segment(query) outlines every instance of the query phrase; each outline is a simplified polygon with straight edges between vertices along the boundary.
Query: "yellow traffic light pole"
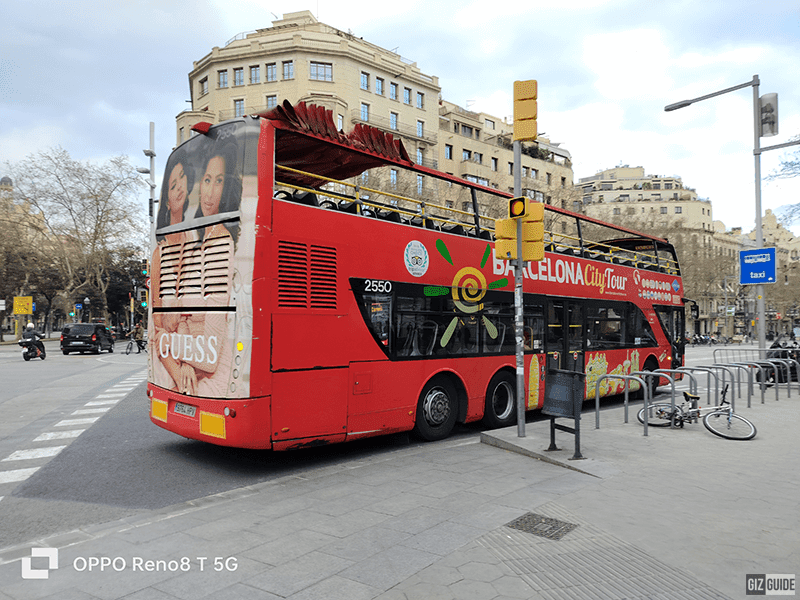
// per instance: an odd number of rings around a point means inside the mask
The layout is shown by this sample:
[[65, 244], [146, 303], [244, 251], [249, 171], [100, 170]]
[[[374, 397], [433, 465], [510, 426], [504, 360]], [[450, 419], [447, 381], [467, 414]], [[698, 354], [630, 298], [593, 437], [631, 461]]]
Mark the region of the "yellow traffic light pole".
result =
[[523, 241], [523, 219], [529, 205], [527, 198], [520, 198], [522, 194], [521, 183], [521, 141], [534, 141], [537, 137], [537, 115], [538, 84], [536, 80], [514, 81], [514, 111], [513, 160], [514, 194], [516, 198], [512, 199], [509, 204], [509, 217], [515, 221], [516, 255], [514, 263], [515, 279], [515, 326], [516, 348], [516, 390], [518, 437], [525, 437], [525, 414], [526, 402], [524, 390], [523, 287], [523, 276], [522, 272], [524, 264]]

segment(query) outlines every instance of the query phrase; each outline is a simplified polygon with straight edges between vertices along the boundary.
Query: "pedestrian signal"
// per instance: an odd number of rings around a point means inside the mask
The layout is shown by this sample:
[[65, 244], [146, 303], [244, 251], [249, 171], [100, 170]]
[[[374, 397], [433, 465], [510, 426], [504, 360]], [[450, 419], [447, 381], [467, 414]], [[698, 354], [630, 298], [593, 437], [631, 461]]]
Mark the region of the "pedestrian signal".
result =
[[518, 221], [522, 244], [522, 261], [540, 261], [544, 259], [544, 208], [542, 203], [533, 202], [527, 198], [513, 198], [509, 203], [509, 219], [500, 219], [495, 222], [495, 258], [506, 260], [514, 260], [518, 259], [517, 244]]

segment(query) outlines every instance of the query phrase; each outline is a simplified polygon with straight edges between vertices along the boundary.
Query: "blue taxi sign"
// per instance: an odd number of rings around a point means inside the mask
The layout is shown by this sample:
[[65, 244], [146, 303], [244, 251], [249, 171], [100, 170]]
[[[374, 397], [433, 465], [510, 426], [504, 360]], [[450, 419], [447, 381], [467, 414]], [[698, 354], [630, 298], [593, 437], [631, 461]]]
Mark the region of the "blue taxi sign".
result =
[[776, 248], [763, 248], [757, 249], [740, 251], [740, 284], [745, 285], [772, 283], [776, 282]]

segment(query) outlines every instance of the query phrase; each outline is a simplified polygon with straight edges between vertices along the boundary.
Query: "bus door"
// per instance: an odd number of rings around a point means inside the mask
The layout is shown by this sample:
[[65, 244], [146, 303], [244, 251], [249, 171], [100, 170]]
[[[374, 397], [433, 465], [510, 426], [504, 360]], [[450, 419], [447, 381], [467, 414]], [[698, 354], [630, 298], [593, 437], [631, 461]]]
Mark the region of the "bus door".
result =
[[584, 372], [584, 306], [582, 301], [563, 299], [548, 299], [546, 347], [547, 367], [575, 371]]

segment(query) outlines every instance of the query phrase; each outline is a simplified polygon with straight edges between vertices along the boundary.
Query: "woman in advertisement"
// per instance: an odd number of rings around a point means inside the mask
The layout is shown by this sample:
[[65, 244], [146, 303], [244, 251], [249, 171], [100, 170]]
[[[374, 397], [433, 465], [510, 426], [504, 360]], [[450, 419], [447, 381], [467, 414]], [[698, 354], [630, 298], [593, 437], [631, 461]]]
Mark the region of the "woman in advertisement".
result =
[[[232, 328], [235, 317], [228, 311], [213, 311], [217, 307], [230, 305], [235, 249], [239, 228], [238, 212], [242, 190], [242, 182], [237, 167], [237, 146], [233, 138], [218, 139], [209, 149], [202, 166], [199, 188], [199, 204], [195, 216], [196, 223], [213, 222], [196, 231], [202, 255], [213, 254], [226, 257], [227, 271], [213, 275], [215, 282], [210, 291], [204, 289], [199, 303], [207, 310], [193, 312], [179, 319], [170, 345], [180, 344], [180, 352], [168, 351], [168, 362], [174, 361], [179, 368], [178, 389], [183, 393], [208, 397], [222, 397], [226, 396], [232, 361]], [[215, 217], [230, 214], [232, 219], [214, 223]], [[186, 340], [191, 340], [190, 349], [186, 348]]]
[[[156, 231], [179, 224], [184, 221], [195, 182], [194, 169], [184, 147], [179, 149], [173, 154], [167, 172], [168, 178], [162, 188], [156, 225]], [[152, 288], [158, 292], [165, 286], [161, 279], [161, 270], [162, 258], [165, 248], [178, 249], [185, 243], [196, 240], [196, 234], [191, 230], [157, 235], [157, 244], [152, 257], [150, 269]], [[182, 369], [180, 362], [169, 355], [154, 363], [155, 379], [159, 384], [171, 389], [185, 389], [187, 382], [193, 378], [192, 368]], [[152, 329], [150, 339], [158, 341], [162, 335], [176, 332], [181, 318], [180, 313], [154, 312], [151, 319]], [[175, 306], [175, 296], [162, 299], [160, 293], [156, 293], [150, 298], [153, 308]], [[156, 349], [151, 348], [151, 356], [159, 356]]]

